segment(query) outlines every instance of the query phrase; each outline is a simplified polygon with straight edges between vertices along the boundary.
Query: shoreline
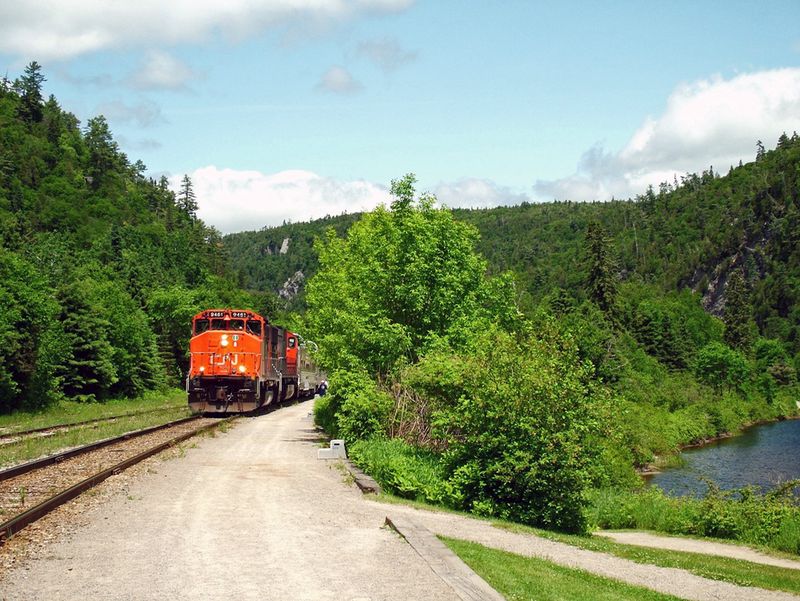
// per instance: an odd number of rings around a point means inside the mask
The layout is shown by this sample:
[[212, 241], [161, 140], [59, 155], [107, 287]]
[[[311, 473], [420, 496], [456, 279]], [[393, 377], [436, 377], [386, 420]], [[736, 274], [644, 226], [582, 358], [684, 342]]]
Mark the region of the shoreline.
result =
[[[758, 426], [771, 424], [783, 421], [794, 420], [800, 419], [800, 414], [793, 414], [795, 415], [781, 416], [771, 419], [759, 420], [745, 424], [740, 429], [735, 432], [727, 432], [721, 433], [716, 436], [703, 439], [693, 442], [680, 445], [677, 451], [673, 454], [661, 456], [666, 459], [679, 456], [684, 450], [701, 448], [705, 446], [741, 435], [748, 429]], [[669, 466], [661, 465], [657, 462], [652, 462], [640, 467], [635, 468], [636, 474], [645, 480], [655, 475], [662, 473], [665, 469], [669, 469]], [[798, 406], [800, 410], [800, 400]]]

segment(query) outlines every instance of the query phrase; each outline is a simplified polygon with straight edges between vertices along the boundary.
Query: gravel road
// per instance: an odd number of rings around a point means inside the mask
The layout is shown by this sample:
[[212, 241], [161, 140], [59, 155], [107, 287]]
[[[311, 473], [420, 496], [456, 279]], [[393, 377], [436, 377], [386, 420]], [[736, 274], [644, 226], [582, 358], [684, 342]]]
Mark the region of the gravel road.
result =
[[[553, 561], [693, 600], [784, 601], [800, 599], [790, 594], [745, 587], [701, 578], [682, 570], [645, 565], [535, 537], [495, 528], [490, 523], [457, 515], [367, 501], [354, 485], [347, 485], [334, 463], [316, 460], [317, 440], [310, 417], [311, 403], [304, 403], [240, 422], [229, 433], [201, 440], [177, 460], [164, 462], [106, 485], [117, 494], [98, 493], [94, 500], [74, 501], [58, 510], [81, 526], [57, 533], [5, 564], [9, 566], [0, 578], [0, 598], [11, 600], [160, 600], [249, 599], [374, 601], [379, 600], [456, 600], [455, 593], [443, 583], [406, 542], [383, 526], [385, 517], [401, 515], [436, 533]], [[58, 512], [34, 526], [56, 532]]]
[[0, 598], [11, 600], [179, 600], [225, 599], [294, 600], [455, 600], [456, 596], [395, 532], [382, 527], [386, 512], [365, 501], [356, 487], [343, 485], [343, 474], [329, 462], [316, 460], [317, 439], [310, 419], [311, 403], [303, 403], [256, 418], [241, 420], [230, 433], [201, 440], [180, 459], [163, 463], [155, 473], [146, 473], [128, 483], [127, 495], [114, 495], [105, 504], [91, 509], [85, 526], [64, 539], [45, 546], [30, 559], [5, 574], [0, 584]]

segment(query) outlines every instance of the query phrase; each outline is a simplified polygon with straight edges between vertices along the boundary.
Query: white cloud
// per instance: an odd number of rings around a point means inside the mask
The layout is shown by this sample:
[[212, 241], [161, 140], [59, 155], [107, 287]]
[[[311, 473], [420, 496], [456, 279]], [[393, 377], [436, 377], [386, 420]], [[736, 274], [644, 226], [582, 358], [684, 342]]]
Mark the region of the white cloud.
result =
[[580, 159], [576, 173], [562, 179], [537, 182], [533, 187], [538, 196], [543, 199], [602, 200], [612, 197], [623, 198], [644, 192], [649, 184], [654, 186], [690, 172], [699, 172], [712, 166], [717, 171], [724, 172], [741, 159], [745, 162], [754, 159], [756, 142], [760, 138], [768, 148], [774, 146], [781, 133], [800, 130], [800, 68], [786, 68], [739, 75], [727, 80], [719, 77], [678, 86], [669, 97], [665, 112], [657, 118], [648, 117], [622, 149], [616, 153], [608, 152], [598, 145], [586, 151]]
[[[256, 171], [242, 171], [208, 166], [200, 168], [189, 174], [192, 181], [199, 207], [198, 216], [224, 233], [258, 229], [266, 225], [279, 225], [285, 220], [304, 221], [347, 212], [352, 213], [371, 210], [382, 203], [389, 205], [391, 198], [385, 187], [363, 180], [341, 181], [321, 176], [309, 171], [292, 170], [269, 174]], [[178, 192], [183, 175], [174, 175], [170, 180], [172, 188]]]
[[396, 39], [389, 38], [365, 41], [359, 44], [357, 54], [370, 60], [386, 73], [391, 72], [403, 65], [413, 61], [418, 57], [416, 52], [404, 50]]
[[198, 42], [219, 33], [230, 39], [244, 39], [275, 27], [297, 24], [317, 27], [366, 14], [378, 14], [402, 11], [410, 6], [413, 0], [172, 0], [139, 0], [135, 2], [100, 0], [26, 0], [22, 2], [0, 2], [0, 52], [38, 60], [65, 59], [104, 49]]
[[316, 86], [317, 90], [339, 94], [351, 94], [359, 91], [363, 88], [362, 84], [354, 79], [348, 70], [340, 66], [332, 66], [326, 72]]
[[147, 127], [165, 122], [165, 120], [161, 113], [160, 106], [151, 101], [143, 101], [134, 105], [128, 105], [121, 101], [116, 100], [101, 104], [95, 109], [95, 113], [104, 115], [111, 123], [134, 123], [142, 127]]
[[434, 193], [441, 204], [451, 208], [485, 208], [506, 205], [516, 205], [531, 200], [526, 194], [516, 193], [507, 187], [501, 186], [489, 180], [472, 178], [465, 178], [455, 182], [447, 183], [441, 183], [434, 189]]
[[189, 82], [197, 77], [195, 73], [187, 64], [165, 52], [159, 51], [149, 51], [143, 64], [127, 79], [130, 86], [142, 90], [168, 90], [177, 91], [187, 89]]

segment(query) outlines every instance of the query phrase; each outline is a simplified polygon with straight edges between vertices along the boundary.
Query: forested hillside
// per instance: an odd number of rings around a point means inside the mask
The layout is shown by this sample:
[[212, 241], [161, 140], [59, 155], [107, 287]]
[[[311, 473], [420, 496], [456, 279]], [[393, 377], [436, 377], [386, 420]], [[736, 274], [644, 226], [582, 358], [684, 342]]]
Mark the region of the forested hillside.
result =
[[[313, 248], [314, 240], [323, 235], [328, 228], [332, 228], [341, 236], [362, 216], [358, 213], [324, 218], [310, 222], [296, 223], [286, 223], [281, 226], [263, 229], [259, 231], [230, 234], [224, 237], [224, 245], [230, 259], [231, 266], [236, 268], [240, 282], [245, 288], [266, 291], [279, 295], [284, 291], [284, 285], [300, 272], [305, 280], [316, 272], [318, 263], [317, 255]], [[276, 304], [276, 309], [305, 309], [305, 286], [301, 283], [299, 291], [287, 290]]]
[[[712, 168], [699, 175], [693, 173], [650, 190], [633, 200], [602, 202], [556, 202], [477, 210], [455, 209], [457, 219], [475, 225], [481, 235], [476, 247], [488, 260], [490, 274], [513, 270], [518, 280], [522, 306], [529, 311], [551, 294], [565, 294], [579, 302], [584, 300], [587, 274], [586, 234], [589, 223], [599, 223], [611, 239], [610, 250], [618, 281], [653, 285], [657, 290], [667, 293], [688, 289], [703, 294], [703, 305], [716, 316], [722, 315], [728, 276], [739, 268], [743, 272], [748, 303], [752, 305], [752, 316], [762, 335], [783, 340], [794, 357], [800, 349], [800, 140], [797, 135], [781, 136], [776, 149], [766, 152], [759, 141], [755, 161], [737, 167], [722, 176]], [[314, 237], [330, 225], [341, 235], [359, 216], [344, 216], [235, 234], [224, 237], [233, 264], [242, 269], [241, 279], [248, 287], [276, 291], [295, 272], [301, 270], [307, 278], [317, 271], [317, 259], [312, 247]], [[286, 255], [277, 252], [285, 238], [290, 240]]]
[[19, 79], [0, 84], [0, 340], [0, 411], [40, 407], [60, 398], [94, 400], [133, 395], [168, 383], [177, 384], [184, 369], [189, 317], [202, 306], [254, 302], [227, 279], [227, 263], [219, 234], [196, 218], [196, 204], [188, 177], [179, 196], [170, 190], [164, 177], [159, 182], [144, 177], [145, 166], [121, 153], [105, 119], [99, 115], [82, 125], [74, 115], [61, 109], [55, 97], [42, 98], [45, 77], [37, 63], [31, 63]]

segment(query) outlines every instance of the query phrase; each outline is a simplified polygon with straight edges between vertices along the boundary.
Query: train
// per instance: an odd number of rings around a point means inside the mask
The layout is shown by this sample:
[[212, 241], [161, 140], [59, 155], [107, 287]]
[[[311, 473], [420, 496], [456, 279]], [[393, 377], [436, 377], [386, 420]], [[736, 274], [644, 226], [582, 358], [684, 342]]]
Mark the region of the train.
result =
[[327, 384], [325, 374], [316, 367], [310, 352], [313, 344], [306, 341], [298, 334], [272, 324], [267, 319], [252, 311], [235, 309], [209, 309], [196, 314], [192, 319], [192, 333], [190, 341], [190, 362], [186, 382], [189, 408], [195, 413], [212, 414], [246, 413], [256, 411], [271, 404], [312, 397], [319, 392], [323, 392]]

